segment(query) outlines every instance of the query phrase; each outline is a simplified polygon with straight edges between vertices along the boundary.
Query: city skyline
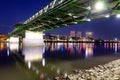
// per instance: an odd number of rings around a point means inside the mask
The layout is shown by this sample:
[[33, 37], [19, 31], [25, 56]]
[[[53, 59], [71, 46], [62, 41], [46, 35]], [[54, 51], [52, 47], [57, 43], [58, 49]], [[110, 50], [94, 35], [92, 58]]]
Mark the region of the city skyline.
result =
[[83, 33], [84, 36], [85, 34], [85, 32], [93, 32], [93, 36], [97, 38], [108, 39], [112, 39], [116, 38], [120, 39], [120, 35], [119, 37], [120, 34], [119, 29], [120, 31], [120, 27], [119, 24], [120, 26], [119, 20], [120, 22], [120, 19], [115, 17], [110, 17], [112, 18], [107, 18], [101, 19], [93, 20], [89, 22], [82, 23], [74, 25], [64, 26], [66, 27], [57, 28], [53, 30], [47, 32], [54, 34], [58, 34], [65, 35], [69, 34], [69, 32], [74, 30], [75, 31], [79, 31]]

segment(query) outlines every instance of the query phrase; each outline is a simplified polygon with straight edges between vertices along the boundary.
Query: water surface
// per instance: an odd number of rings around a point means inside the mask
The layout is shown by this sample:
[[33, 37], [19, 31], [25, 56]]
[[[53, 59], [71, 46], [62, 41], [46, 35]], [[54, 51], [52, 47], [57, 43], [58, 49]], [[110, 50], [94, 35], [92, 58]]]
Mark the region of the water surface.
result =
[[23, 47], [19, 44], [15, 43], [8, 44], [4, 43], [1, 43], [0, 46], [0, 76], [1, 80], [52, 80], [54, 76], [58, 75], [61, 73], [70, 73], [75, 69], [86, 69], [91, 67], [96, 66], [100, 64], [104, 64], [113, 60], [119, 59], [120, 57], [120, 43], [103, 43], [99, 44], [89, 43], [45, 43], [45, 46], [43, 47]]

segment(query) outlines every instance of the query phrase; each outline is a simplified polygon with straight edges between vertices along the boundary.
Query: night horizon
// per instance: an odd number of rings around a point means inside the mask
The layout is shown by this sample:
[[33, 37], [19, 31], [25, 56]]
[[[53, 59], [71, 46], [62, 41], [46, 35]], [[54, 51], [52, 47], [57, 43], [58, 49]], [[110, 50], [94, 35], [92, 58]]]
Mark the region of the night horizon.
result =
[[70, 31], [79, 31], [83, 33], [83, 37], [85, 34], [85, 32], [93, 32], [93, 36], [94, 38], [98, 38], [112, 40], [116, 38], [120, 39], [119, 33], [120, 35], [119, 29], [120, 31], [120, 26], [118, 25], [120, 25], [119, 21], [120, 19], [115, 17], [116, 16], [110, 18], [106, 18], [100, 19], [90, 21], [90, 22], [79, 23], [74, 25], [62, 26], [64, 27], [54, 29], [46, 32], [47, 33], [55, 34], [64, 35], [69, 35]]

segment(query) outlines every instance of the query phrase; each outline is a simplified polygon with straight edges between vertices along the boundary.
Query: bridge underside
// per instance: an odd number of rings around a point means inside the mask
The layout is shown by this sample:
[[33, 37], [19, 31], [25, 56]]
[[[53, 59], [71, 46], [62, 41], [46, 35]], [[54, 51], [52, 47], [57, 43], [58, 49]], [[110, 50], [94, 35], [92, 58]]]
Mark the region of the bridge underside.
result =
[[25, 24], [20, 25], [16, 27], [12, 33], [13, 34], [20, 35], [24, 33], [26, 31], [24, 30], [39, 31], [44, 31], [60, 27], [69, 25], [81, 23], [89, 21], [96, 19], [104, 18], [108, 15], [113, 16], [119, 13], [120, 13], [120, 0], [99, 0], [104, 2], [103, 3], [105, 4], [105, 9], [101, 11], [96, 10], [95, 8], [95, 4], [96, 4], [98, 0], [67, 0], [65, 1], [61, 4], [60, 4], [57, 6], [49, 10], [40, 16], [35, 17], [34, 19], [30, 21]]

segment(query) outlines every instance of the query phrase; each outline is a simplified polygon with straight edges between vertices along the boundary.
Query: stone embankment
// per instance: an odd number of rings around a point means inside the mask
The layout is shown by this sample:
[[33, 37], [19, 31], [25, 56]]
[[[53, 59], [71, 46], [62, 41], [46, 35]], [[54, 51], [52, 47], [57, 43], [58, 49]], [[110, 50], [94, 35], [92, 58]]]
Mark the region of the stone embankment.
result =
[[57, 80], [120, 80], [120, 59], [118, 60], [116, 60], [108, 63], [104, 65], [99, 65], [95, 67], [85, 70], [73, 70], [75, 71], [71, 74], [66, 75], [68, 76], [64, 75], [63, 75], [62, 79], [60, 76]]

